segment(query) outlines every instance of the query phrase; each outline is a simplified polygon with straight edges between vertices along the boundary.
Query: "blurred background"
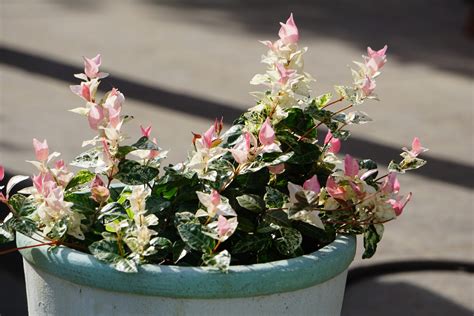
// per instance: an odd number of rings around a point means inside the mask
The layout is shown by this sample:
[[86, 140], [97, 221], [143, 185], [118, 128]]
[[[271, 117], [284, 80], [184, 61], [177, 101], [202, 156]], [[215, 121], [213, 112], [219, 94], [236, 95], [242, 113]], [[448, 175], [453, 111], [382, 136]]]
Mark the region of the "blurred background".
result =
[[[300, 31], [300, 45], [310, 48], [305, 57], [305, 69], [316, 78], [313, 96], [331, 91], [333, 85], [352, 82], [348, 67], [352, 60], [360, 60], [368, 45], [377, 50], [388, 43], [388, 61], [378, 82], [377, 93], [382, 101], [367, 102], [362, 109], [374, 119], [373, 123], [353, 129], [353, 138], [343, 144], [343, 151], [361, 158], [373, 158], [384, 166], [417, 136], [430, 151], [423, 157], [429, 161], [424, 169], [401, 177], [402, 192], [414, 191], [414, 198], [400, 218], [386, 226], [384, 238], [374, 259], [364, 262], [359, 251], [351, 268], [413, 260], [455, 260], [473, 263], [474, 198], [473, 83], [474, 14], [472, 1], [373, 0], [349, 1], [173, 0], [99, 1], [89, 0], [59, 1], [0, 0], [0, 163], [6, 167], [8, 175], [30, 174], [35, 170], [24, 160], [33, 159], [32, 138], [47, 139], [51, 150], [61, 152], [64, 159], [69, 161], [81, 152], [81, 141], [93, 136], [84, 117], [66, 111], [82, 105], [82, 101], [71, 93], [68, 86], [80, 82], [72, 76], [82, 70], [82, 57], [102, 53], [103, 70], [112, 74], [102, 84], [103, 89], [118, 88], [126, 95], [126, 105], [123, 111], [136, 117], [125, 129], [133, 140], [140, 136], [139, 125], [151, 125], [161, 147], [171, 149], [167, 163], [175, 163], [184, 159], [191, 145], [192, 133], [205, 131], [214, 118], [223, 116], [227, 125], [255, 102], [248, 92], [256, 89], [248, 84], [254, 74], [265, 72], [259, 58], [267, 50], [258, 40], [276, 40], [280, 21], [285, 21], [292, 11]], [[473, 315], [474, 284], [472, 275], [461, 272], [422, 271], [414, 273], [398, 273], [351, 282], [346, 291], [343, 315]], [[0, 315], [25, 315], [26, 307], [21, 262], [18, 255], [13, 254], [0, 257]]]

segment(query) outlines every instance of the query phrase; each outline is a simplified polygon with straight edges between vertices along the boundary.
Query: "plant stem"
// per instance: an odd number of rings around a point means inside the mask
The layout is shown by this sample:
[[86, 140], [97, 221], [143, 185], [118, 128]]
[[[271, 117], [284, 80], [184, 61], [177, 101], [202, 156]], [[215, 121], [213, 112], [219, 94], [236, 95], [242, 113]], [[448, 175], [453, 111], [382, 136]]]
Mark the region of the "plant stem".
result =
[[327, 104], [320, 108], [323, 109], [329, 106], [344, 100], [344, 97], [340, 97], [340, 98]]
[[38, 244], [25, 246], [21, 247], [17, 247], [9, 249], [2, 251], [0, 251], [0, 255], [8, 254], [16, 251], [26, 249], [43, 246], [51, 245], [55, 245], [58, 243], [55, 241], [50, 241], [52, 242], [47, 242]]
[[213, 253], [217, 250], [221, 243], [221, 242], [219, 239], [216, 245], [213, 249], [212, 251]]

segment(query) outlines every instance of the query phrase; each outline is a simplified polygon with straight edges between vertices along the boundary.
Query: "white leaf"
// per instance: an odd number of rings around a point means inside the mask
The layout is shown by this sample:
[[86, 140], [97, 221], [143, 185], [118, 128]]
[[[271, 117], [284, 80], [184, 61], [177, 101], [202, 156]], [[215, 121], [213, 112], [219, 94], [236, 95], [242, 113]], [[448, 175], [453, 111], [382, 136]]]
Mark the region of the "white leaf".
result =
[[75, 108], [68, 111], [79, 114], [85, 116], [89, 113], [90, 109], [83, 107], [77, 107], [79, 108]]
[[9, 181], [6, 188], [6, 194], [8, 198], [10, 192], [14, 186], [25, 180], [29, 179], [29, 177], [28, 176], [18, 175], [13, 177], [9, 180]]

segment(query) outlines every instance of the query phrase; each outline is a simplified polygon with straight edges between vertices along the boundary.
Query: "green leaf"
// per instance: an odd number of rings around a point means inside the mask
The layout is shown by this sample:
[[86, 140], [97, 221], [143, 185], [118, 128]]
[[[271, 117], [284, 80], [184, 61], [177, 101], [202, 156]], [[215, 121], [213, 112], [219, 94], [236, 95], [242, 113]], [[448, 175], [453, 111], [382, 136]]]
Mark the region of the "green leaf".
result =
[[20, 217], [18, 218], [13, 218], [9, 221], [8, 222], [8, 227], [27, 236], [30, 236], [37, 231], [37, 226], [36, 222], [35, 222], [29, 218], [25, 217]]
[[327, 125], [331, 123], [333, 114], [332, 112], [327, 110], [321, 109], [316, 105], [318, 104], [312, 104], [309, 106], [304, 110], [306, 114], [310, 115], [312, 118]]
[[392, 160], [389, 164], [388, 169], [389, 172], [394, 172], [403, 174], [405, 171], [399, 164]]
[[110, 240], [100, 240], [93, 243], [89, 246], [89, 251], [99, 260], [110, 264], [114, 268], [119, 271], [129, 273], [137, 272], [136, 264], [134, 261], [124, 258], [119, 255], [118, 247], [116, 241]]
[[312, 116], [305, 112], [299, 108], [290, 108], [288, 111], [288, 116], [277, 124], [275, 127], [277, 129], [287, 129], [296, 134], [301, 135], [306, 135], [305, 138], [312, 138], [316, 137], [317, 133]]
[[400, 166], [404, 171], [415, 170], [425, 165], [426, 163], [426, 161], [422, 159], [418, 158], [414, 158], [409, 156], [408, 154], [404, 152], [400, 155], [405, 158], [404, 159], [400, 164]]
[[380, 242], [382, 236], [379, 233], [374, 225], [370, 225], [364, 233], [364, 248], [365, 250], [362, 257], [364, 259], [370, 258], [375, 254], [377, 247], [378, 242]]
[[70, 165], [78, 167], [87, 169], [90, 168], [94, 168], [98, 166], [99, 164], [99, 157], [101, 156], [101, 152], [100, 148], [93, 148], [76, 157], [70, 164]]
[[230, 255], [227, 250], [224, 250], [216, 254], [213, 253], [209, 254], [205, 253], [202, 257], [202, 260], [204, 264], [205, 265], [216, 268], [224, 272], [227, 272], [229, 268], [231, 259]]
[[15, 236], [14, 233], [7, 229], [6, 228], [4, 224], [5, 223], [0, 223], [0, 244], [6, 243], [15, 240]]
[[261, 191], [267, 184], [269, 180], [269, 173], [267, 169], [262, 169], [257, 172], [251, 172], [243, 174], [239, 174], [235, 179], [231, 186], [243, 187], [250, 191]]
[[350, 131], [346, 130], [338, 130], [333, 132], [333, 137], [342, 140], [346, 140], [351, 136]]
[[284, 205], [288, 198], [287, 196], [278, 190], [267, 186], [266, 189], [266, 193], [264, 197], [265, 204], [267, 208], [280, 208]]
[[346, 122], [348, 124], [364, 124], [373, 121], [365, 112], [359, 111], [355, 111], [353, 112], [352, 112], [347, 115]]
[[192, 249], [200, 251], [206, 253], [210, 253], [215, 245], [215, 240], [208, 236], [203, 233], [201, 229], [202, 229], [200, 224], [191, 222], [187, 222], [189, 223], [184, 223], [177, 226], [178, 233], [183, 241]]
[[311, 237], [309, 238], [315, 239], [323, 243], [328, 243], [333, 241], [335, 237], [334, 233], [331, 229], [327, 228], [328, 229], [324, 230], [315, 226], [311, 224], [300, 221], [294, 221], [292, 226], [296, 229], [304, 236]]
[[126, 184], [133, 185], [139, 185], [148, 183], [154, 179], [158, 176], [159, 171], [158, 169], [142, 165], [136, 161], [130, 160], [124, 160], [119, 163], [119, 171], [115, 178]]
[[286, 256], [290, 256], [294, 254], [301, 245], [302, 241], [302, 237], [301, 233], [297, 230], [292, 228], [283, 228], [279, 231], [281, 231], [281, 236], [275, 240], [276, 248], [282, 255]]
[[242, 214], [239, 214], [238, 219], [238, 224], [237, 229], [248, 233], [253, 232], [255, 231], [256, 227], [256, 221], [253, 217], [252, 219], [247, 217]]
[[80, 170], [69, 182], [65, 189], [66, 190], [72, 190], [76, 188], [77, 187], [90, 182], [95, 176], [95, 174], [87, 170]]
[[259, 196], [252, 194], [245, 194], [247, 195], [242, 195], [237, 197], [236, 199], [239, 205], [244, 208], [250, 211], [258, 213], [264, 211], [265, 209], [265, 203]]
[[171, 203], [166, 199], [152, 195], [146, 201], [146, 208], [149, 213], [156, 214], [162, 214], [164, 210], [165, 210], [170, 207]]
[[158, 151], [162, 149], [148, 138], [149, 137], [143, 136], [137, 142], [130, 146], [136, 149], [147, 150], [156, 150]]
[[182, 240], [178, 240], [173, 243], [172, 248], [173, 261], [175, 264], [183, 258], [187, 254], [186, 245]]
[[181, 224], [187, 223], [190, 222], [195, 221], [195, 216], [193, 213], [189, 212], [177, 212], [179, 213], [175, 213], [174, 223], [175, 227], [177, 227]]
[[115, 202], [113, 202], [104, 206], [100, 211], [99, 215], [97, 219], [102, 220], [103, 218], [104, 224], [106, 224], [112, 222], [116, 220], [121, 221], [119, 220], [127, 219], [127, 213], [124, 207], [124, 206], [119, 203]]
[[128, 153], [133, 152], [131, 151], [137, 150], [134, 147], [130, 146], [119, 146], [117, 150], [116, 158], [117, 157], [119, 159], [124, 159]]
[[138, 271], [137, 266], [135, 262], [131, 260], [117, 256], [116, 260], [114, 260], [111, 264], [112, 267], [121, 272], [130, 273], [135, 273]]
[[168, 238], [160, 237], [156, 237], [152, 239], [151, 239], [149, 245], [150, 243], [150, 247], [143, 253], [143, 256], [148, 256], [153, 255], [153, 259], [149, 259], [154, 261], [157, 260], [161, 260], [169, 255], [172, 250], [172, 243]]
[[321, 95], [317, 97], [314, 101], [314, 104], [319, 108], [320, 108], [326, 105], [332, 99], [332, 95], [331, 93], [327, 93], [322, 95]]
[[31, 197], [27, 197], [21, 194], [15, 194], [9, 198], [8, 202], [11, 207], [16, 211], [19, 216], [27, 216], [34, 212], [36, 210], [36, 206], [34, 205], [33, 200]]
[[150, 246], [152, 246], [156, 248], [157, 249], [162, 250], [171, 248], [172, 244], [172, 243], [168, 238], [160, 237], [156, 237], [150, 240]]
[[[359, 165], [360, 169], [372, 170], [376, 170], [378, 167], [375, 161], [374, 161], [370, 159], [364, 159], [359, 161]], [[365, 179], [367, 180], [365, 181], [372, 181], [377, 178], [378, 172], [376, 172]]]
[[164, 198], [170, 200], [175, 196], [178, 190], [178, 187], [169, 187], [167, 190], [162, 193]]
[[319, 147], [315, 144], [299, 142], [297, 146], [293, 148], [295, 154], [288, 160], [288, 163], [295, 164], [312, 164], [319, 160], [321, 152]]
[[87, 216], [94, 213], [96, 208], [98, 205], [95, 201], [91, 199], [90, 192], [76, 192], [72, 193], [67, 193], [65, 196], [65, 201], [72, 202], [73, 204], [72, 209]]
[[246, 235], [238, 240], [233, 246], [230, 252], [234, 254], [251, 253], [256, 253], [262, 251], [270, 246], [272, 242], [270, 235], [264, 235], [259, 234], [255, 235]]
[[13, 230], [9, 223], [13, 218], [13, 214], [11, 213], [10, 212], [0, 225], [0, 244], [9, 242], [14, 240], [15, 239], [15, 235]]
[[221, 137], [222, 141], [223, 139], [222, 146], [225, 148], [229, 148], [235, 145], [235, 144], [238, 139], [242, 134], [242, 130], [244, 126], [239, 124], [235, 124], [227, 130]]
[[252, 163], [239, 172], [242, 175], [249, 173], [254, 173], [266, 167], [276, 165], [290, 160], [293, 155], [293, 152], [283, 154], [279, 152], [272, 153], [266, 153], [252, 162]]
[[289, 218], [288, 219], [288, 214], [282, 210], [277, 210], [275, 211], [267, 212], [264, 217], [264, 221], [275, 224], [279, 226], [282, 226], [291, 227], [291, 222]]
[[62, 238], [66, 233], [68, 228], [67, 226], [67, 222], [65, 218], [64, 218], [60, 220], [56, 222], [55, 222], [51, 230], [48, 234], [48, 236], [55, 240], [58, 240]]

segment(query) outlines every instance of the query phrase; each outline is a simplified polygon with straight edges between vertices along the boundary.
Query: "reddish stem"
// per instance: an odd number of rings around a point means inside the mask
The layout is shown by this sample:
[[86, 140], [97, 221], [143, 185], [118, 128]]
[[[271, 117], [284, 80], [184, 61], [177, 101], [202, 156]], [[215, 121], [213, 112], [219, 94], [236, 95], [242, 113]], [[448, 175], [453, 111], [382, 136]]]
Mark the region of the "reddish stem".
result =
[[16, 248], [9, 249], [2, 251], [0, 251], [0, 255], [8, 254], [14, 252], [21, 250], [26, 249], [43, 246], [51, 245], [55, 245], [59, 242], [55, 241], [50, 241], [52, 242], [47, 242], [38, 244], [25, 246]]

